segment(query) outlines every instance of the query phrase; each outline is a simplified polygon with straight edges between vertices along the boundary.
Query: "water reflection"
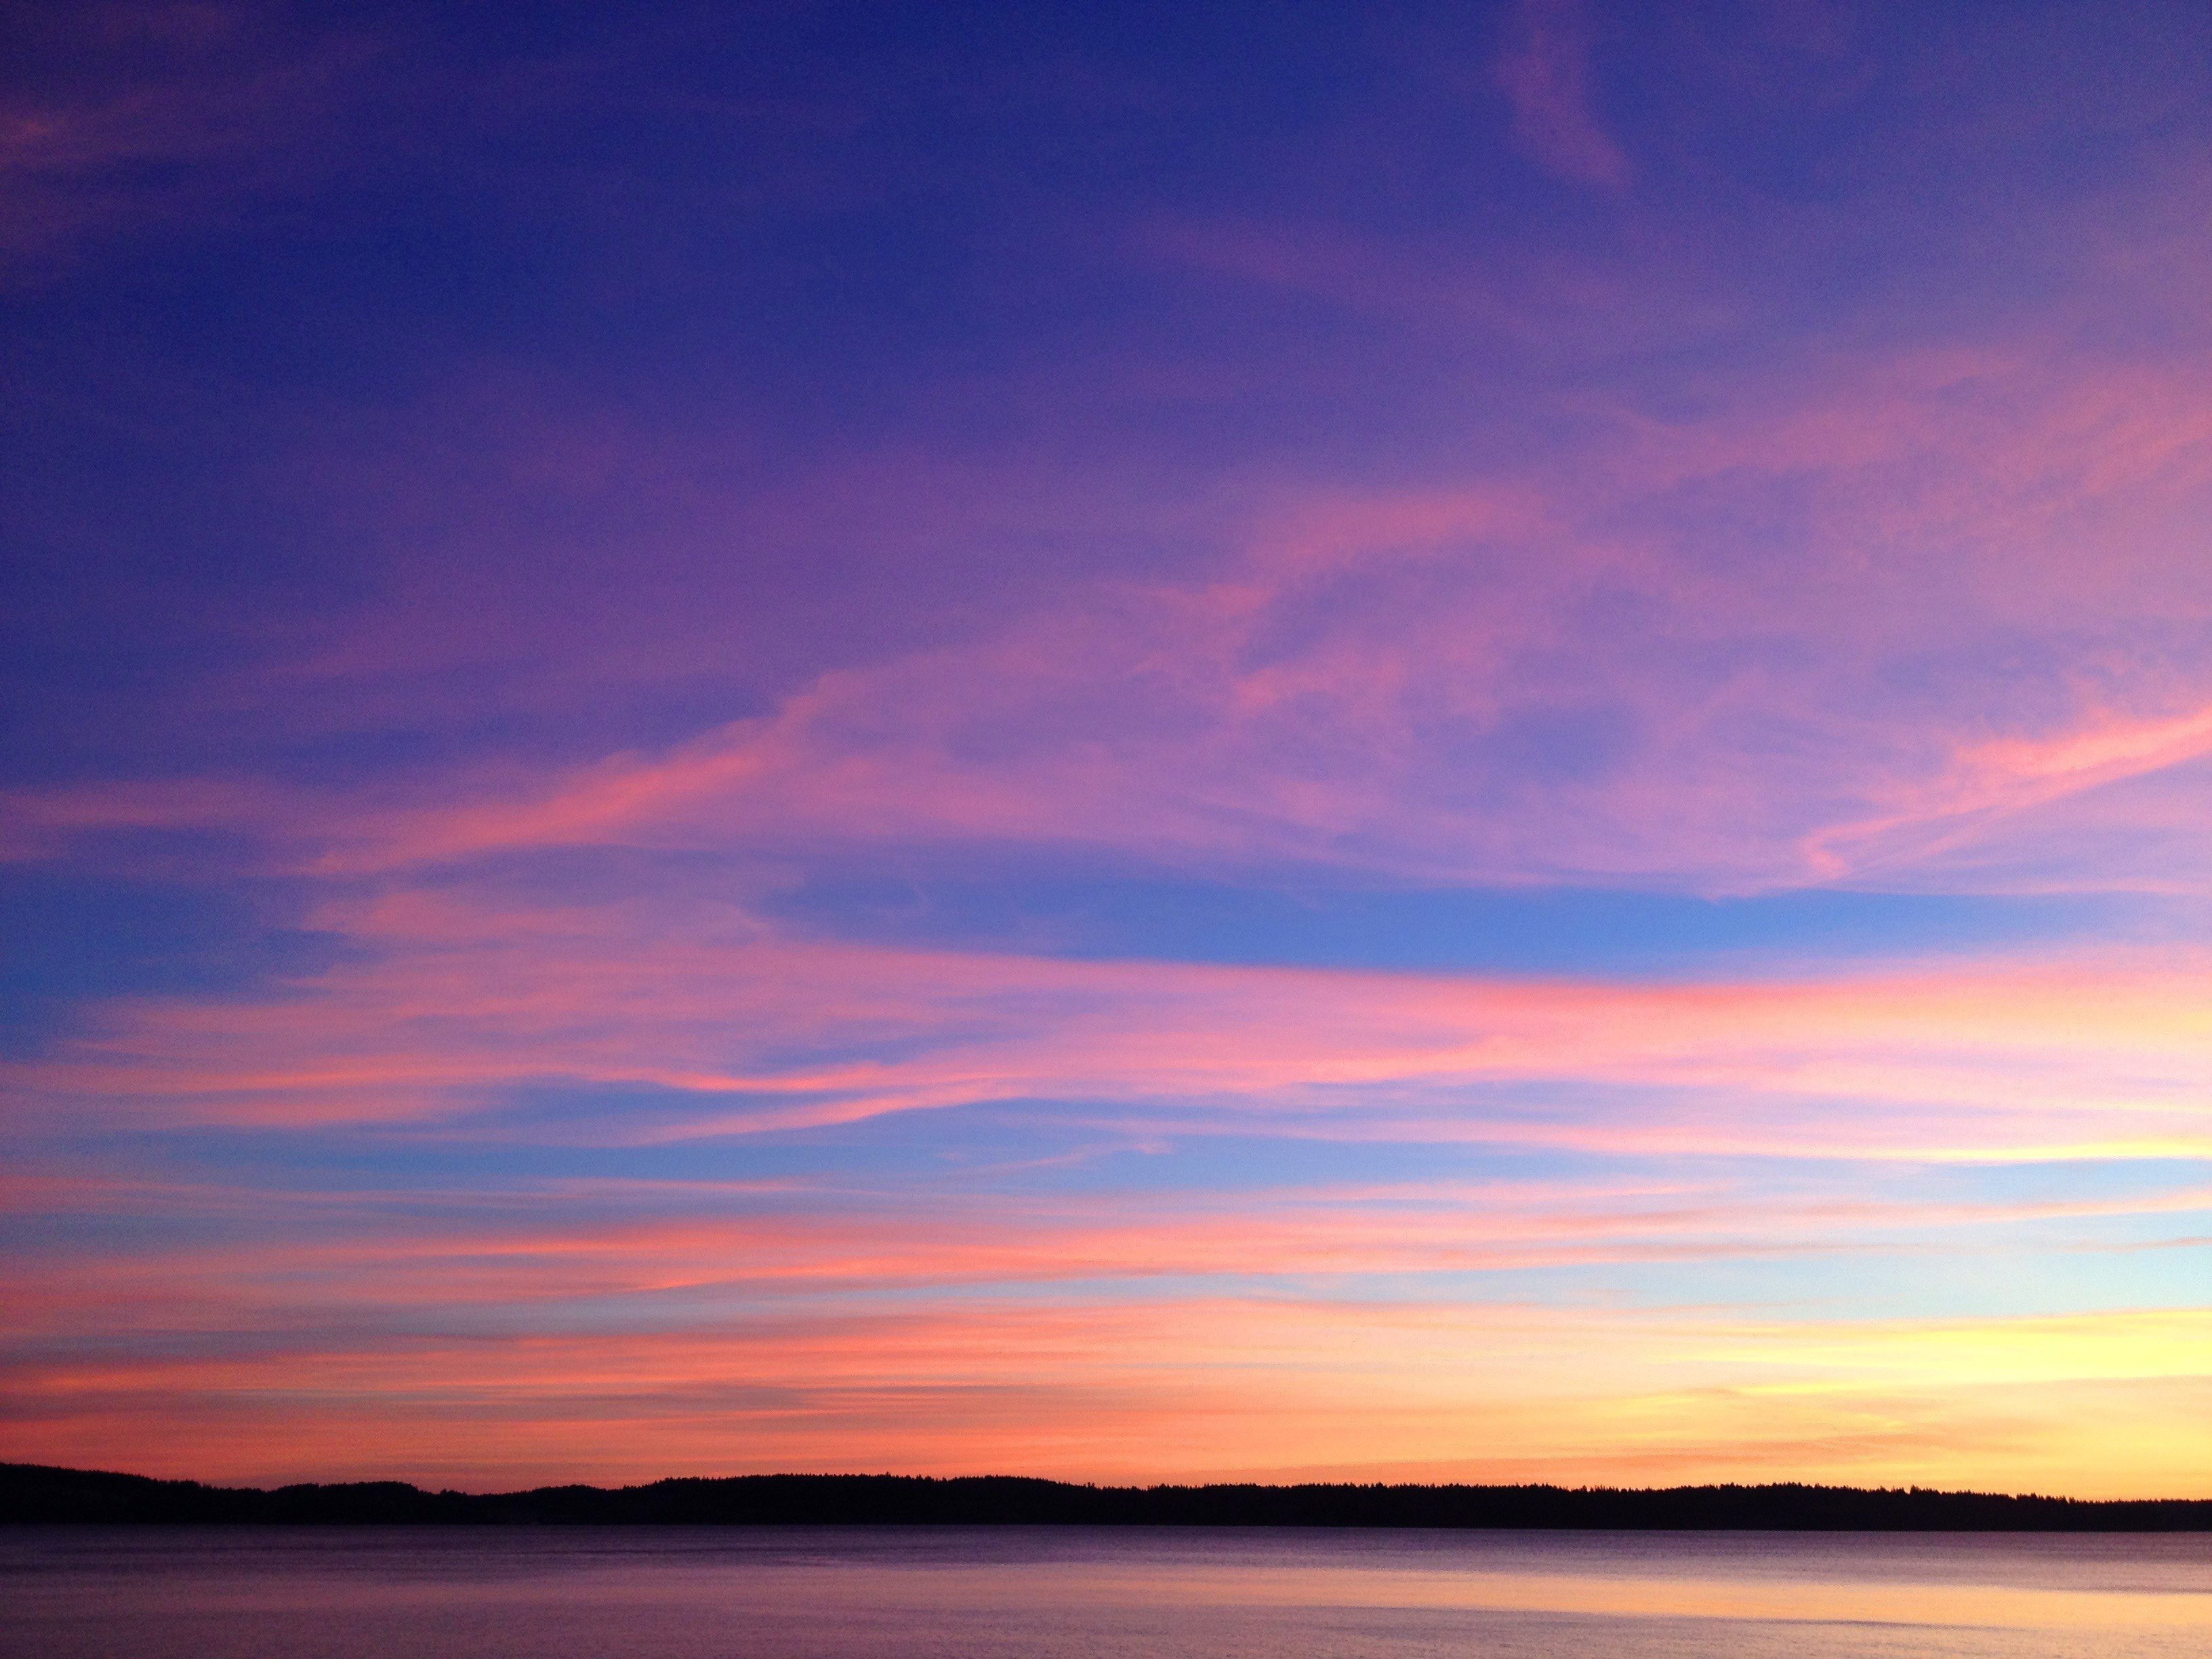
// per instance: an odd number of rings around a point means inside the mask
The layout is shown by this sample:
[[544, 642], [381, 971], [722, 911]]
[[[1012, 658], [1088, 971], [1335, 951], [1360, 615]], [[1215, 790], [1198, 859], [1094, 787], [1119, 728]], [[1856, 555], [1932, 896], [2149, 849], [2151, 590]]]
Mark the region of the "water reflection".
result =
[[0, 1585], [11, 1613], [0, 1629], [0, 1654], [241, 1656], [249, 1659], [434, 1655], [626, 1659], [952, 1659], [952, 1656], [1299, 1654], [1320, 1659], [1413, 1659], [1449, 1654], [1520, 1659], [1667, 1659], [1700, 1653], [1819, 1659], [1914, 1654], [1978, 1659], [2197, 1659], [2212, 1647], [2212, 1538], [1388, 1533], [1049, 1530], [86, 1530], [0, 1535]]

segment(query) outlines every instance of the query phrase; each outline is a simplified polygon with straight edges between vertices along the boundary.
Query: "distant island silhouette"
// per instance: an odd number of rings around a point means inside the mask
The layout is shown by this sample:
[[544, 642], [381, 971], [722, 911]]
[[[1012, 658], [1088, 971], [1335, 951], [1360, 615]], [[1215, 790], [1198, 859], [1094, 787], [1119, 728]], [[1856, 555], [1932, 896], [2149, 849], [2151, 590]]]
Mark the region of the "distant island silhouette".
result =
[[25, 1464], [0, 1464], [0, 1522], [204, 1524], [1107, 1526], [1840, 1531], [2160, 1532], [2212, 1530], [2212, 1500], [2089, 1501], [2051, 1497], [1786, 1484], [1636, 1489], [1514, 1486], [1340, 1484], [1095, 1486], [1011, 1476], [939, 1478], [884, 1474], [776, 1474], [672, 1479], [614, 1490], [577, 1485], [497, 1494], [429, 1492], [398, 1481], [293, 1485], [269, 1491]]

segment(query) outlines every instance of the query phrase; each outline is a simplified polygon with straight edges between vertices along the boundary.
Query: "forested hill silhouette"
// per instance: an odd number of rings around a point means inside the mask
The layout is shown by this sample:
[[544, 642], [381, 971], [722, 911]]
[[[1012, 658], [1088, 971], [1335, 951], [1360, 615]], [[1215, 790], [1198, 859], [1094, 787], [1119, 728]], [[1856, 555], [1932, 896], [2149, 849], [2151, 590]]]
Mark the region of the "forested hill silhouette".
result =
[[1023, 1478], [785, 1474], [670, 1480], [612, 1490], [575, 1485], [500, 1494], [428, 1492], [399, 1482], [298, 1485], [266, 1491], [30, 1465], [0, 1464], [0, 1521], [22, 1523], [986, 1525], [1100, 1525], [1377, 1528], [1978, 1531], [2212, 1531], [2212, 1500], [2087, 1501], [2045, 1497], [1782, 1484], [1644, 1489], [1329, 1484], [1101, 1487]]

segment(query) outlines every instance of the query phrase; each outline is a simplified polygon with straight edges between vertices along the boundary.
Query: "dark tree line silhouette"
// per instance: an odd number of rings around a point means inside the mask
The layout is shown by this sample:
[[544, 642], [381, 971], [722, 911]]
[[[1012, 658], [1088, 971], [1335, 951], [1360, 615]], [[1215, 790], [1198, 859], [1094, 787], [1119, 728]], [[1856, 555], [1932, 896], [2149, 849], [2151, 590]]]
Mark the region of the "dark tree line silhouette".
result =
[[617, 1490], [572, 1485], [494, 1495], [425, 1491], [401, 1482], [295, 1485], [267, 1491], [31, 1465], [0, 1464], [0, 1521], [22, 1523], [944, 1525], [1954, 1531], [2212, 1531], [2212, 1500], [2086, 1501], [2060, 1498], [1787, 1484], [1638, 1489], [1343, 1484], [1097, 1486], [1013, 1477], [933, 1478], [890, 1475], [785, 1474], [669, 1480]]

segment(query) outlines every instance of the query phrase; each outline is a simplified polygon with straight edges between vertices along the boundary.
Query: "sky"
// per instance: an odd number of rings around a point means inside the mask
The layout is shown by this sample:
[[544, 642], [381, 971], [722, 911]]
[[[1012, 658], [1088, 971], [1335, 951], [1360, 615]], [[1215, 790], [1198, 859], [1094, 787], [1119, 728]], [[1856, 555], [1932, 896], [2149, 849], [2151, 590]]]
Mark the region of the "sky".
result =
[[777, 1470], [1012, 1473], [1085, 1480], [1826, 1480], [2142, 1497], [2212, 1492], [2212, 10], [2173, 3], [958, 5], [87, 3], [10, 7], [1, 106], [0, 1216], [0, 1458], [242, 1482], [390, 1477], [468, 1489]]

